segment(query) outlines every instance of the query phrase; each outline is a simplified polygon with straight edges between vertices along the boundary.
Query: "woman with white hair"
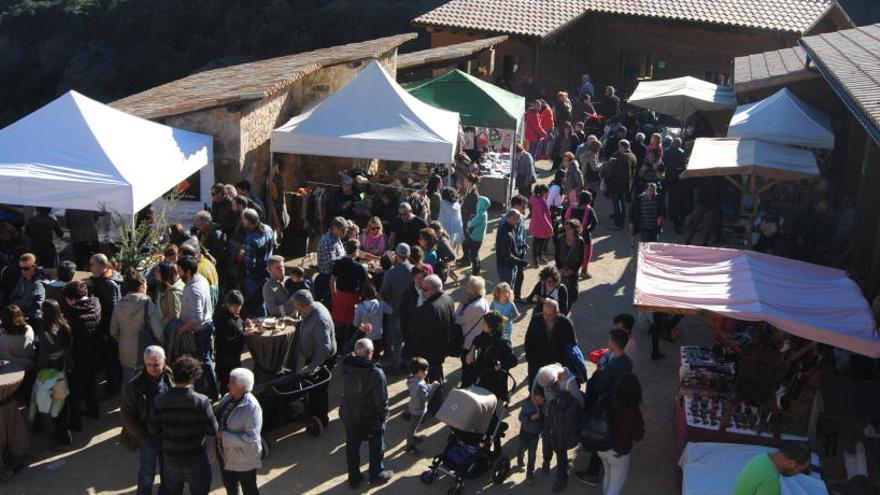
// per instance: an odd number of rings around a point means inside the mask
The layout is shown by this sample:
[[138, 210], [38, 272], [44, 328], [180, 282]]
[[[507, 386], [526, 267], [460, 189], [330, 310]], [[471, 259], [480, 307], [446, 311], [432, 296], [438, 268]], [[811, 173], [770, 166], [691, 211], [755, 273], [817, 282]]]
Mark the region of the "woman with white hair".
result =
[[548, 473], [554, 453], [557, 457], [556, 476], [552, 491], [557, 493], [563, 490], [568, 480], [568, 450], [575, 446], [571, 443], [576, 441], [580, 412], [584, 406], [584, 397], [573, 373], [558, 363], [554, 363], [539, 368], [532, 386], [531, 399], [544, 418], [542, 436], [543, 462], [543, 471]]
[[263, 448], [260, 435], [262, 424], [262, 410], [256, 398], [251, 394], [254, 384], [254, 375], [250, 370], [243, 368], [236, 368], [229, 373], [228, 391], [215, 408], [215, 415], [218, 422], [217, 445], [220, 456], [222, 480], [228, 495], [237, 495], [242, 492], [246, 495], [259, 494], [256, 482], [256, 469], [261, 467]]
[[473, 383], [476, 377], [471, 376], [472, 370], [466, 363], [465, 358], [472, 346], [473, 340], [481, 331], [482, 318], [489, 310], [489, 304], [485, 297], [486, 291], [485, 280], [478, 276], [472, 276], [467, 279], [463, 287], [464, 299], [459, 305], [455, 313], [455, 322], [460, 328], [463, 336], [461, 353], [462, 367], [462, 383]]

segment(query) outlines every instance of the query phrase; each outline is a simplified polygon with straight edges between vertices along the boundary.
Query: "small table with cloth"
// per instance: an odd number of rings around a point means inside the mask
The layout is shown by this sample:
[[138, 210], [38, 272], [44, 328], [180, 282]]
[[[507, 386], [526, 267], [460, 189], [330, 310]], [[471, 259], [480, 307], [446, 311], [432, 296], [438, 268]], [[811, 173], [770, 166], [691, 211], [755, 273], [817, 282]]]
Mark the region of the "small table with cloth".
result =
[[[261, 325], [264, 320], [255, 320], [255, 330], [245, 333], [245, 343], [254, 361], [255, 382], [259, 383], [273, 378], [281, 371], [291, 347], [291, 343], [297, 327], [297, 323], [292, 323], [288, 320], [283, 326], [266, 325], [274, 328], [265, 328]], [[270, 322], [275, 319], [269, 319]]]
[[8, 480], [13, 474], [12, 468], [23, 461], [27, 457], [29, 449], [29, 437], [25, 422], [15, 398], [15, 393], [24, 380], [25, 376], [24, 369], [18, 364], [7, 361], [0, 361], [0, 482]]

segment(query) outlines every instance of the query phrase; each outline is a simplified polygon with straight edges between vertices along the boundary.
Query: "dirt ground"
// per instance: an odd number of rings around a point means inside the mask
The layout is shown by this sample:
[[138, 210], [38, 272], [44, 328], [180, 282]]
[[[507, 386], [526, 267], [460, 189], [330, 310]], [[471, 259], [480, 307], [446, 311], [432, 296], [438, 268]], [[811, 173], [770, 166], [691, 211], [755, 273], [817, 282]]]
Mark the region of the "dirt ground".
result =
[[[104, 415], [99, 421], [86, 420], [85, 431], [75, 434], [76, 450], [58, 454], [48, 449], [46, 435], [35, 435], [32, 451], [35, 462], [0, 489], [3, 494], [103, 494], [134, 493], [137, 468], [137, 455], [118, 446], [118, 403], [114, 400], [102, 403]], [[650, 361], [650, 340], [645, 324], [640, 322], [634, 333], [641, 350], [634, 364], [644, 390], [643, 413], [646, 421], [647, 437], [634, 448], [630, 474], [623, 493], [662, 495], [679, 493], [675, 473], [677, 459], [673, 455], [673, 400], [677, 379], [678, 345], [707, 343], [710, 335], [696, 322], [686, 318], [680, 325], [682, 336], [677, 344], [661, 343], [666, 360]], [[271, 454], [258, 474], [261, 493], [271, 494], [310, 493], [353, 493], [346, 483], [344, 435], [335, 406], [339, 402], [341, 391], [338, 379], [331, 388], [331, 423], [322, 439], [314, 439], [296, 426], [270, 433]], [[586, 353], [604, 345], [613, 315], [631, 310], [634, 277], [630, 235], [609, 229], [611, 205], [605, 198], [598, 198], [597, 207], [600, 223], [594, 238], [594, 256], [590, 271], [593, 277], [580, 283], [580, 296], [571, 312], [581, 347]], [[406, 407], [407, 397], [404, 377], [388, 378], [391, 410], [386, 436], [386, 467], [395, 471], [392, 482], [374, 489], [364, 484], [360, 491], [370, 493], [444, 493], [450, 484], [448, 479], [440, 478], [430, 487], [419, 482], [419, 475], [444, 446], [447, 436], [444, 425], [432, 420], [421, 430], [426, 436], [419, 455], [405, 454], [403, 449], [407, 424], [399, 416]], [[524, 473], [514, 473], [502, 486], [493, 486], [488, 476], [465, 482], [465, 493], [549, 493], [553, 477], [537, 474], [535, 486], [524, 485]], [[516, 419], [520, 402], [528, 395], [521, 385], [513, 398], [507, 418], [511, 428], [504, 442], [506, 455], [514, 456], [519, 426]], [[493, 251], [495, 227], [501, 211], [496, 209], [482, 253], [489, 292], [497, 279]], [[531, 308], [516, 324], [514, 346], [517, 354], [522, 355], [523, 338]], [[448, 358], [445, 368], [449, 387], [458, 383], [458, 362]], [[589, 488], [572, 478], [565, 493], [600, 493], [599, 488]], [[527, 269], [524, 290], [525, 294], [536, 282], [537, 270]], [[521, 381], [527, 372], [523, 356], [512, 372]], [[224, 493], [215, 467], [212, 495]], [[449, 288], [457, 301], [460, 292], [459, 283]], [[547, 162], [541, 162], [541, 176], [547, 177]], [[664, 240], [680, 241], [670, 232], [663, 235]], [[366, 461], [366, 447], [361, 456]]]

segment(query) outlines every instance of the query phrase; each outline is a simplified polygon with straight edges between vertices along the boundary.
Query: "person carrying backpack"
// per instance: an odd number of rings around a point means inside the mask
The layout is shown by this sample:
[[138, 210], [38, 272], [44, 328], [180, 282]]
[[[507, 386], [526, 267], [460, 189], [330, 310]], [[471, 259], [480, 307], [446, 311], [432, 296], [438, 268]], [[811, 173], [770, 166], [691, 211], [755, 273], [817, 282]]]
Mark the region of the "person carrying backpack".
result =
[[555, 453], [557, 459], [555, 480], [552, 489], [553, 493], [560, 493], [568, 483], [568, 450], [576, 446], [579, 441], [579, 433], [584, 402], [584, 398], [573, 372], [557, 363], [542, 367], [537, 373], [532, 389], [532, 399], [541, 409], [544, 420], [542, 435], [543, 457], [542, 471], [548, 475], [550, 471], [550, 463]]

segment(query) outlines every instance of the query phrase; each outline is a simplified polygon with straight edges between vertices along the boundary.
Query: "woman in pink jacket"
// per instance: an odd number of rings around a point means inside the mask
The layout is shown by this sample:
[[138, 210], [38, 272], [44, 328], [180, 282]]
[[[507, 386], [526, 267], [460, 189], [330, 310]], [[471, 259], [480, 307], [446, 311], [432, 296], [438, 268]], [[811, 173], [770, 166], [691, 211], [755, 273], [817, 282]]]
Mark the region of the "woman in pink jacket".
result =
[[546, 200], [549, 193], [549, 188], [544, 184], [538, 184], [533, 188], [533, 193], [529, 200], [531, 212], [531, 218], [529, 230], [533, 237], [532, 253], [534, 266], [536, 267], [547, 262], [543, 255], [546, 250], [548, 241], [553, 237], [554, 232], [551, 214]]

